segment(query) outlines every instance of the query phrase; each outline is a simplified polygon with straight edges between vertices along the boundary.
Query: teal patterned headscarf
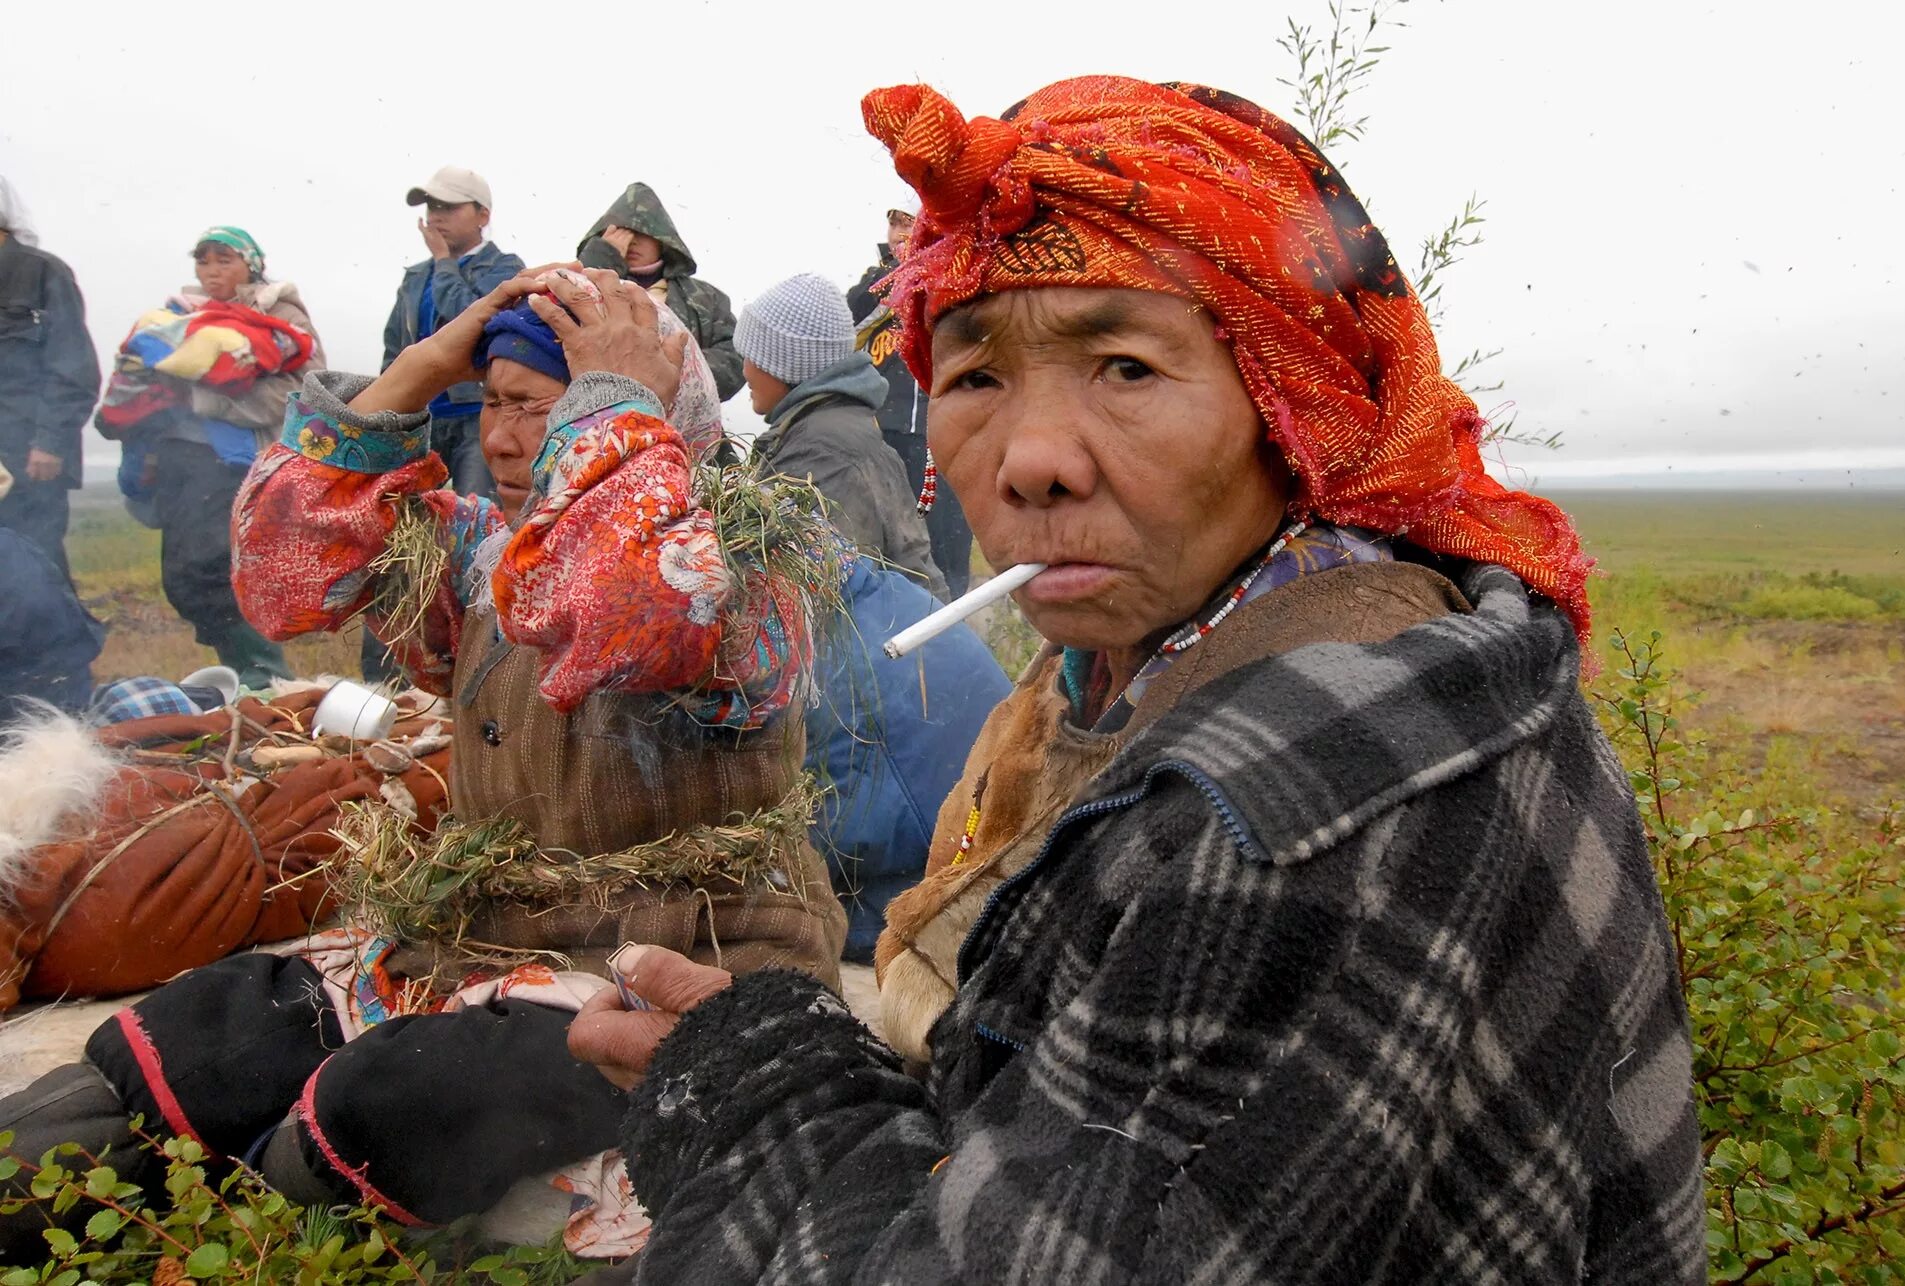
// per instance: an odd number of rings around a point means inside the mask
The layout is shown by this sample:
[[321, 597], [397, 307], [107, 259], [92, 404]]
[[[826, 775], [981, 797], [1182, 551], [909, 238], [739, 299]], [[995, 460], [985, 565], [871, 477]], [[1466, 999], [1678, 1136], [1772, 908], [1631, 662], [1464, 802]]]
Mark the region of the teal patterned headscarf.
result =
[[203, 231], [194, 243], [194, 250], [208, 243], [214, 243], [225, 246], [239, 253], [246, 262], [253, 281], [262, 281], [265, 276], [265, 258], [263, 250], [254, 238], [244, 229], [231, 225], [216, 225]]

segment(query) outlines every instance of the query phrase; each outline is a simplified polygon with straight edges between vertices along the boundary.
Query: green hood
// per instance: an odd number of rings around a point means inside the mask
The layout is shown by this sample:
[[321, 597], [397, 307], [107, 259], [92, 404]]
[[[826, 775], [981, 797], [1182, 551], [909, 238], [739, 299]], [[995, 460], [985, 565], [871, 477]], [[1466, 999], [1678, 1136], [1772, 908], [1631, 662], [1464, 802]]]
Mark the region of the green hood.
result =
[[594, 223], [578, 244], [578, 256], [588, 242], [598, 237], [610, 226], [621, 226], [653, 238], [662, 245], [663, 277], [693, 276], [697, 269], [696, 261], [680, 235], [671, 217], [652, 189], [644, 183], [637, 182], [629, 185]]

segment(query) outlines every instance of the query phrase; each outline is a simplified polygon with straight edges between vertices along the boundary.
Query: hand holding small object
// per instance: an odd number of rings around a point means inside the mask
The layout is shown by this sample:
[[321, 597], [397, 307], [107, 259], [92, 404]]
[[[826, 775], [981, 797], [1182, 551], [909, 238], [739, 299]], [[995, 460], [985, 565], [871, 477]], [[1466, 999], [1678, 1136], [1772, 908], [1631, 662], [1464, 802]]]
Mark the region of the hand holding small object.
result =
[[627, 1090], [640, 1083], [658, 1046], [687, 1011], [729, 986], [733, 980], [729, 972], [700, 964], [666, 948], [628, 943], [611, 957], [611, 970], [617, 986], [602, 989], [583, 1006], [571, 1023], [567, 1040], [572, 1056], [596, 1066], [613, 1084]]

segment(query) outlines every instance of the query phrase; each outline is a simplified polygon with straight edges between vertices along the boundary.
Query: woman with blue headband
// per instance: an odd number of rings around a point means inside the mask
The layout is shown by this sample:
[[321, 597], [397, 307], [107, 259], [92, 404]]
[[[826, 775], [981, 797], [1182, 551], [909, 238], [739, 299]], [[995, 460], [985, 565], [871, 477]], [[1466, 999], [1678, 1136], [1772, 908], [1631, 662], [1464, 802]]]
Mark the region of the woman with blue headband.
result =
[[[0, 1103], [0, 1125], [29, 1147], [43, 1134], [94, 1146], [130, 1144], [130, 1119], [197, 1140], [214, 1156], [246, 1160], [283, 1192], [309, 1204], [370, 1203], [406, 1224], [435, 1225], [491, 1207], [516, 1180], [560, 1170], [564, 1190], [601, 1200], [567, 1227], [576, 1250], [628, 1254], [647, 1225], [603, 1151], [614, 1148], [625, 1095], [566, 1050], [572, 1013], [609, 982], [609, 960], [625, 942], [660, 944], [743, 973], [774, 965], [836, 986], [846, 919], [806, 831], [814, 797], [800, 771], [811, 664], [810, 606], [838, 589], [839, 561], [790, 559], [734, 540], [711, 506], [727, 503], [696, 463], [719, 442], [718, 396], [706, 363], [677, 319], [610, 273], [560, 272], [508, 282], [371, 378], [322, 371], [290, 400], [281, 440], [263, 452], [238, 493], [234, 519], [236, 597], [260, 631], [280, 639], [366, 617], [422, 687], [446, 698], [455, 721], [450, 787], [454, 817], [419, 839], [399, 805], [362, 814], [342, 927], [314, 935], [295, 955], [239, 955], [186, 974], [119, 1013], [91, 1037], [85, 1058]], [[444, 387], [483, 379], [482, 443], [497, 483], [497, 502], [442, 490], [448, 471], [430, 447], [426, 406]], [[767, 513], [817, 549], [827, 531], [816, 512]], [[32, 1211], [0, 1222], [0, 1261], [21, 1238], [38, 1242]], [[410, 872], [454, 869], [458, 877], [406, 885]]]

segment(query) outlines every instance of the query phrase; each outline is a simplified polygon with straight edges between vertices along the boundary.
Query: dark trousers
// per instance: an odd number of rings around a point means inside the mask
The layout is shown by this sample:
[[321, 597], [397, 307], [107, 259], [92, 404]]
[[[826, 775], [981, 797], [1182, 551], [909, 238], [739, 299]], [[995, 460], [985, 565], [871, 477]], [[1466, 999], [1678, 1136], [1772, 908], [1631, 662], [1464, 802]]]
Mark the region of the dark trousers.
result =
[[236, 670], [247, 687], [265, 687], [273, 678], [290, 676], [281, 649], [254, 630], [240, 613], [231, 584], [231, 511], [244, 472], [219, 460], [209, 445], [168, 439], [157, 444], [154, 508], [162, 533], [161, 560], [162, 584], [167, 600], [195, 632], [197, 641], [216, 650], [220, 662]]
[[[933, 508], [925, 517], [933, 560], [946, 579], [950, 595], [955, 599], [967, 592], [970, 583], [972, 534], [956, 496], [942, 478], [939, 483]], [[925, 434], [882, 433], [882, 437], [901, 458], [916, 497], [924, 484], [927, 448]]]
[[0, 499], [0, 525], [13, 529], [47, 554], [64, 578], [70, 582], [70, 571], [65, 546], [69, 520], [70, 494], [66, 481], [36, 482], [26, 478], [23, 465], [19, 468], [9, 467], [14, 477], [12, 489], [4, 499]]
[[[189, 972], [109, 1019], [87, 1042], [85, 1070], [61, 1069], [0, 1103], [0, 1128], [13, 1129], [20, 1144], [38, 1149], [63, 1141], [124, 1146], [129, 1116], [144, 1115], [146, 1132], [161, 1136], [191, 1131], [217, 1157], [249, 1159], [274, 1187], [309, 1205], [381, 1200], [399, 1220], [435, 1224], [487, 1209], [515, 1182], [616, 1146], [627, 1098], [593, 1068], [570, 1057], [565, 1043], [571, 1014], [518, 1000], [384, 1022], [345, 1044], [316, 970], [304, 960], [247, 953]], [[0, 1224], [0, 1262], [16, 1262], [13, 1251], [41, 1244], [33, 1219]]]

